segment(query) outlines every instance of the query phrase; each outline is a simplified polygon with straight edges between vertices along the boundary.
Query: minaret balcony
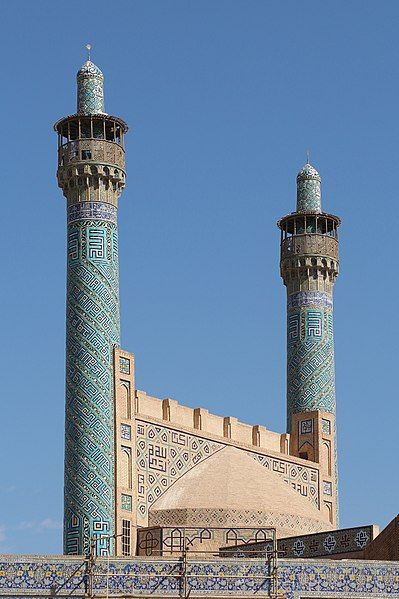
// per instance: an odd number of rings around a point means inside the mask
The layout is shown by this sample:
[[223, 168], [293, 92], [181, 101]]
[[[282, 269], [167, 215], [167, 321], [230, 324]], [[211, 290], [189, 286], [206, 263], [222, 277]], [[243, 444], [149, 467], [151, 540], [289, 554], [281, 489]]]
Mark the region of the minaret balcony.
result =
[[125, 151], [120, 145], [112, 141], [95, 139], [79, 139], [70, 141], [59, 147], [58, 154], [58, 166], [60, 170], [64, 167], [79, 165], [77, 163], [99, 164], [106, 165], [110, 167], [117, 167], [123, 171], [125, 167]]
[[333, 260], [338, 261], [339, 255], [339, 244], [337, 238], [321, 234], [302, 234], [285, 238], [281, 242], [281, 260], [289, 259], [295, 256], [320, 256], [333, 259]]

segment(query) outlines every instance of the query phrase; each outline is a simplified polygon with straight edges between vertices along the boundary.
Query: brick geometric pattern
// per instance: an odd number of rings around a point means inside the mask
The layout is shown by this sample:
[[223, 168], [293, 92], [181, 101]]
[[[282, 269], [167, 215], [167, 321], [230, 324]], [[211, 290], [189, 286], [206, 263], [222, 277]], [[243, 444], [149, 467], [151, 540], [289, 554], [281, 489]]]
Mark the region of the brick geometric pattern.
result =
[[237, 509], [225, 509], [221, 508], [211, 509], [192, 508], [188, 509], [152, 510], [149, 515], [149, 525], [165, 527], [172, 526], [191, 526], [226, 527], [230, 526], [247, 527], [265, 527], [283, 529], [286, 535], [292, 534], [296, 534], [296, 531], [303, 532], [303, 534], [320, 532], [327, 527], [324, 522], [303, 516], [293, 515], [270, 511]]
[[[198, 436], [177, 431], [167, 427], [154, 424], [139, 420], [137, 424], [137, 471], [138, 523], [143, 526], [147, 526], [148, 511], [153, 503], [177, 480], [190, 469], [225, 446], [224, 444], [202, 438]], [[319, 507], [319, 475], [318, 470], [314, 468], [295, 464], [290, 461], [252, 452], [247, 452], [251, 457], [268, 469], [276, 473], [297, 492]]]
[[317, 469], [310, 467], [299, 465], [285, 460], [259, 454], [248, 452], [253, 458], [265, 467], [281, 476], [285, 482], [301, 495], [310, 500], [313, 505], [319, 508], [319, 473]]
[[223, 448], [223, 444], [212, 441], [171, 429], [137, 420], [137, 486], [138, 510], [137, 515], [139, 525], [147, 525], [148, 510], [155, 501], [161, 495], [177, 480], [190, 469], [211, 455]]

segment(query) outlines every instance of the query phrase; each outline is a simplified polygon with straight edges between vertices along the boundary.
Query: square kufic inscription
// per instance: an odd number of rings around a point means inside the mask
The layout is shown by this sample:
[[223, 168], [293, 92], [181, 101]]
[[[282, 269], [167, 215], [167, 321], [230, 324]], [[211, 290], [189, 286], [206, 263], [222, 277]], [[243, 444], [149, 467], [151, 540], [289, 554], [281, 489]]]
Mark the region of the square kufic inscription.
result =
[[322, 432], [325, 434], [330, 435], [331, 433], [331, 422], [328, 420], [324, 418], [322, 420]]
[[121, 373], [126, 374], [130, 374], [130, 360], [127, 358], [121, 356], [119, 360], [119, 368]]
[[299, 423], [299, 432], [301, 435], [305, 434], [309, 434], [313, 433], [313, 419], [306, 419], [308, 420], [304, 420]]
[[131, 426], [123, 423], [121, 423], [120, 428], [121, 439], [131, 440]]
[[132, 510], [132, 497], [131, 495], [123, 494], [121, 496], [121, 504], [122, 510], [131, 512]]

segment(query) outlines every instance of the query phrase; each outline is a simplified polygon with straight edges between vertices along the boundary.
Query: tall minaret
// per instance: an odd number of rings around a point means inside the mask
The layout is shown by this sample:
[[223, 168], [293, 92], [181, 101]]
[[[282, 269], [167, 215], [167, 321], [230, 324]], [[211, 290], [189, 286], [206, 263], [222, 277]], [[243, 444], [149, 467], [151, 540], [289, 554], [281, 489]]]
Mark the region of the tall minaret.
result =
[[113, 388], [113, 348], [120, 344], [117, 210], [119, 196], [125, 185], [124, 135], [128, 129], [123, 120], [105, 113], [103, 88], [104, 78], [99, 68], [91, 61], [89, 57], [77, 74], [77, 113], [59, 120], [54, 127], [58, 135], [58, 184], [67, 200], [66, 393], [65, 477], [64, 496], [64, 550], [66, 554], [88, 554], [91, 541], [95, 543], [98, 555], [107, 555], [109, 549], [113, 554], [113, 544], [109, 537], [114, 534], [115, 504], [115, 471]]
[[341, 220], [337, 217], [321, 211], [321, 177], [313, 166], [308, 163], [299, 171], [297, 178], [297, 210], [277, 222], [281, 232], [281, 275], [287, 290], [287, 430], [291, 436], [290, 451], [294, 455], [322, 463], [323, 479], [320, 485], [327, 516], [333, 524], [337, 522], [337, 502], [335, 416], [336, 412], [333, 328], [333, 286], [338, 273], [338, 228]]

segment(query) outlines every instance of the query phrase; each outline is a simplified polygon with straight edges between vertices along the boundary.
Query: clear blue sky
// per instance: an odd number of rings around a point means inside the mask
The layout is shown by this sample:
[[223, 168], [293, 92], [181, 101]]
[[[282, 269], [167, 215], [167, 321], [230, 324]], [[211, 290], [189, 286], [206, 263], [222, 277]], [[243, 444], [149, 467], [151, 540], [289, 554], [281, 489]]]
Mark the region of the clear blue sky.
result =
[[285, 289], [278, 275], [279, 237], [275, 221], [295, 207], [295, 175], [305, 161], [307, 147], [323, 179], [323, 209], [341, 216], [341, 274], [335, 288], [335, 327], [340, 473], [341, 525], [385, 524], [399, 512], [399, 485], [396, 464], [398, 415], [398, 261], [399, 70], [398, 63], [399, 3], [388, 0], [272, 0], [156, 0], [37, 2], [2, 2], [2, 144], [2, 285], [1, 403], [0, 552], [36, 553], [61, 551], [64, 403], [65, 203], [56, 183], [56, 139], [51, 127], [55, 120], [75, 111], [75, 73], [85, 60], [84, 43], [93, 43], [93, 59], [106, 75], [106, 110], [125, 119], [131, 128], [127, 141], [128, 185], [119, 205], [122, 331], [123, 347], [136, 353], [138, 388], [154, 394], [283, 432], [285, 422]]

